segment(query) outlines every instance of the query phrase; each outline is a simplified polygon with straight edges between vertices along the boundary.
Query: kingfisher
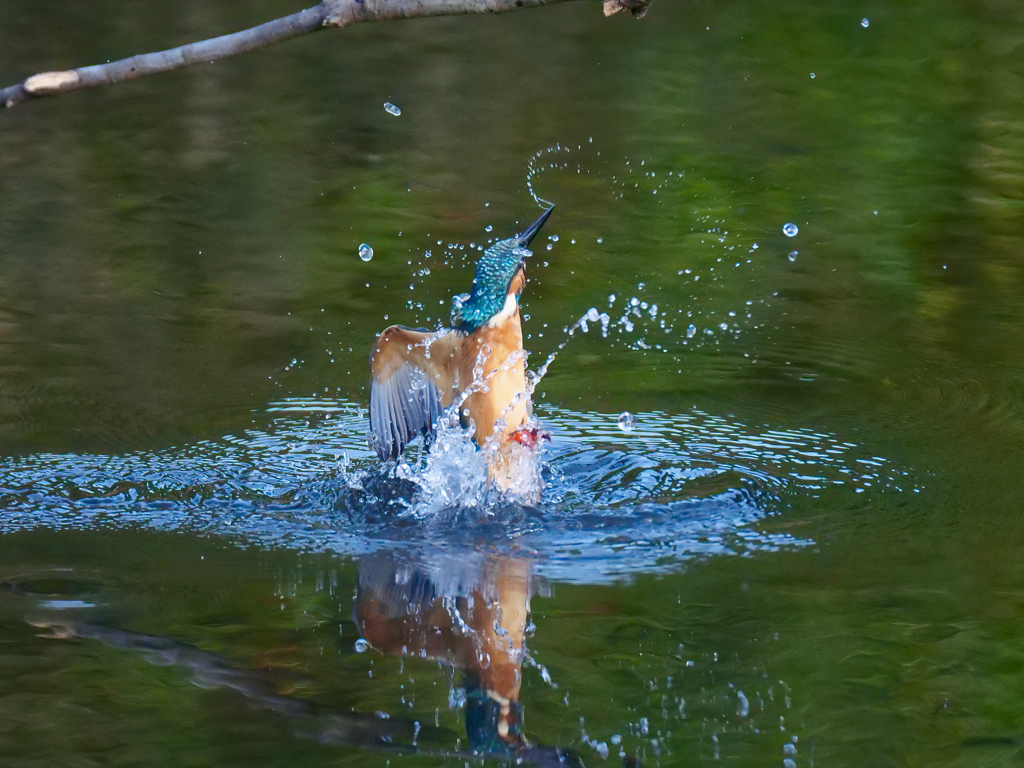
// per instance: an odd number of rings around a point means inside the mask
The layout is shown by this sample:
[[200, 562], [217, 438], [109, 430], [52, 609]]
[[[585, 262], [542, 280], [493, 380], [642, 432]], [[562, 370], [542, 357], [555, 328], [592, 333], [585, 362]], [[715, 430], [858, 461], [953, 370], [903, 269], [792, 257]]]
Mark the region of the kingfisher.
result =
[[370, 417], [370, 441], [382, 460], [398, 457], [410, 441], [422, 433], [430, 443], [436, 434], [438, 419], [455, 408], [462, 427], [470, 431], [477, 447], [484, 451], [490, 479], [502, 492], [509, 491], [529, 501], [539, 500], [541, 484], [535, 456], [538, 441], [546, 437], [532, 422], [531, 392], [526, 380], [526, 354], [523, 347], [519, 299], [526, 282], [525, 263], [531, 253], [527, 248], [553, 212], [553, 204], [521, 233], [490, 245], [478, 261], [470, 293], [453, 297], [450, 326], [434, 332], [394, 325], [381, 332], [371, 352]]

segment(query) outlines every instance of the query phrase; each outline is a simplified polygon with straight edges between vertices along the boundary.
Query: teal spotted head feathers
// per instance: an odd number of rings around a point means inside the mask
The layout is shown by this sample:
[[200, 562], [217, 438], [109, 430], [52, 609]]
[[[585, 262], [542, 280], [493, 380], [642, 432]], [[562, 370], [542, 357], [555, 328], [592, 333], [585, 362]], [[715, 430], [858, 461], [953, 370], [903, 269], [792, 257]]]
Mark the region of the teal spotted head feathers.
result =
[[521, 234], [496, 242], [485, 251], [478, 263], [470, 294], [460, 294], [453, 299], [451, 317], [452, 326], [461, 332], [471, 333], [501, 314], [506, 307], [511, 283], [532, 253], [527, 249], [554, 209], [552, 205]]

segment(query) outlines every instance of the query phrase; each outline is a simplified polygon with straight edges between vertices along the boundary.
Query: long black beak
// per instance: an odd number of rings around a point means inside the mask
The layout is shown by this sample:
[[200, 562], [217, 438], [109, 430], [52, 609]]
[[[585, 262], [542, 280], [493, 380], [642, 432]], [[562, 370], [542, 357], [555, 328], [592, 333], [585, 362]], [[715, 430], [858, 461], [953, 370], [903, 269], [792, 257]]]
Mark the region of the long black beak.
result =
[[526, 229], [521, 234], [517, 235], [517, 238], [523, 246], [528, 246], [543, 226], [551, 214], [555, 206], [552, 204], [541, 216]]

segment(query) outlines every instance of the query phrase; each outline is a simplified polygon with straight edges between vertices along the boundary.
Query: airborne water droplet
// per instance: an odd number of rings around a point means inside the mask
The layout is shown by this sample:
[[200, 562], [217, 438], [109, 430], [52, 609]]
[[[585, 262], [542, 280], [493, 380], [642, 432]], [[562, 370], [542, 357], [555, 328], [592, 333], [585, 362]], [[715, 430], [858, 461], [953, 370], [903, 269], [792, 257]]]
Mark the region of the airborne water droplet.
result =
[[789, 237], [793, 237], [797, 235], [799, 231], [798, 227], [796, 224], [789, 222], [783, 226], [782, 230], [785, 236]]
[[788, 260], [792, 262], [796, 260], [798, 253], [798, 251], [794, 250], [788, 254]]
[[385, 102], [384, 109], [390, 114], [396, 116], [401, 116], [401, 109], [393, 104], [389, 102]]
[[869, 27], [870, 22], [868, 18], [863, 18], [861, 21], [861, 26], [865, 28]]
[[370, 644], [366, 639], [360, 638], [355, 642], [354, 647], [357, 653], [361, 653], [365, 652], [371, 648]]
[[361, 260], [365, 262], [369, 262], [373, 256], [373, 250], [368, 244], [364, 243], [359, 246], [358, 253]]
[[624, 432], [627, 433], [631, 432], [635, 427], [637, 422], [636, 418], [632, 413], [625, 411], [618, 417], [617, 424], [620, 429]]
[[737, 715], [740, 717], [747, 717], [749, 713], [749, 702], [743, 691], [738, 691], [738, 696]]
[[695, 325], [691, 323], [688, 326], [686, 330], [686, 338], [692, 338], [697, 334], [697, 329]]

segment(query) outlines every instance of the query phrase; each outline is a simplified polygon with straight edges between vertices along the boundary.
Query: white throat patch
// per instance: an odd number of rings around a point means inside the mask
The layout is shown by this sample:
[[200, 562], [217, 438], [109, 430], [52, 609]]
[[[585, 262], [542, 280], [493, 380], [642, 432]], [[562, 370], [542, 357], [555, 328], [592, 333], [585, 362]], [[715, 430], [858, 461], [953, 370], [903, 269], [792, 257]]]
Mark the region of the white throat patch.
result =
[[507, 296], [503, 307], [499, 312], [486, 322], [485, 327], [493, 328], [500, 325], [513, 316], [518, 310], [517, 296], [514, 293]]

